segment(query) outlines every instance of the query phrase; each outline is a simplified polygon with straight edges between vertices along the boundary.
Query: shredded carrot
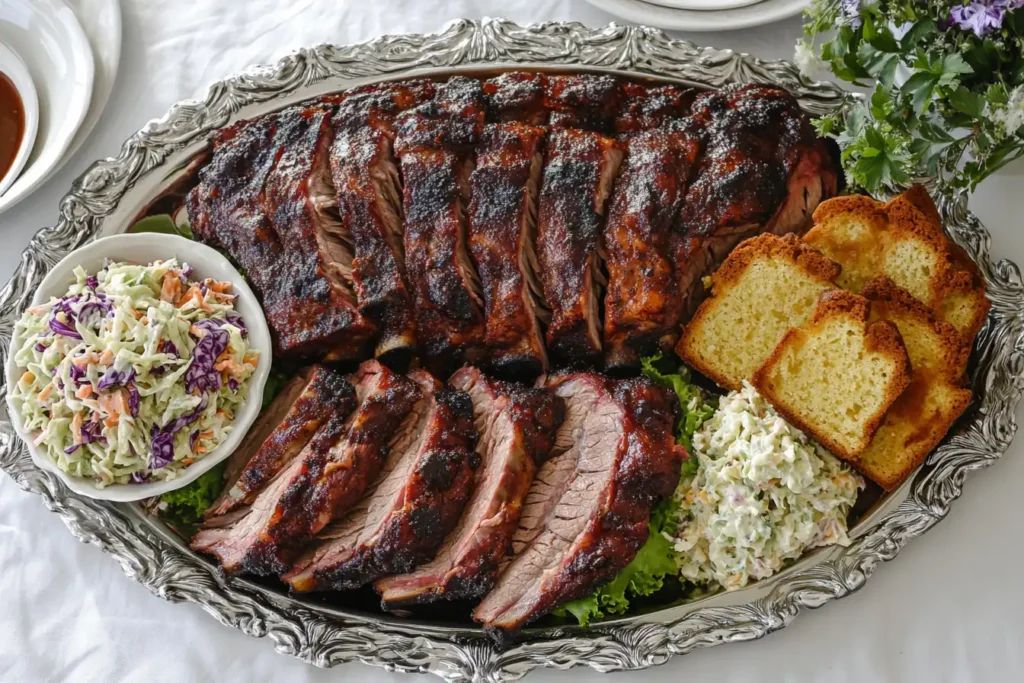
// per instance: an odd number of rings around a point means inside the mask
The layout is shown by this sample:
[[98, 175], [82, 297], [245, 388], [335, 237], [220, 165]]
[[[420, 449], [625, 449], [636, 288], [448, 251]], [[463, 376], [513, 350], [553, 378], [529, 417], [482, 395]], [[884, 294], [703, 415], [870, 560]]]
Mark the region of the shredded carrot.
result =
[[82, 413], [76, 413], [72, 421], [72, 431], [74, 443], [78, 444], [82, 443], [81, 430], [83, 422], [83, 417]]
[[133, 315], [137, 320], [143, 317], [143, 315], [139, 310], [135, 309], [131, 309]]
[[162, 284], [160, 296], [160, 300], [170, 302], [176, 302], [180, 299], [182, 292], [182, 284], [178, 276], [178, 271], [172, 270], [165, 274]]
[[254, 366], [257, 365], [259, 356], [256, 354], [251, 352], [246, 354], [243, 358], [243, 363], [245, 364]]
[[49, 396], [51, 394], [54, 387], [52, 382], [39, 392], [38, 397], [39, 401], [45, 401]]
[[29, 384], [33, 383], [37, 377], [30, 371], [26, 371], [22, 376], [23, 381]]
[[77, 398], [81, 399], [85, 399], [90, 397], [93, 392], [92, 385], [90, 384], [83, 384], [78, 390], [75, 394]]
[[76, 366], [80, 368], [84, 368], [88, 366], [97, 362], [97, 356], [91, 352], [89, 353], [74, 359], [72, 361]]
[[206, 447], [201, 445], [197, 445], [195, 452], [198, 454], [203, 454], [207, 453], [207, 449]]
[[182, 460], [182, 463], [186, 466], [190, 465], [194, 462], [193, 458], [189, 457], [187, 457]]
[[213, 430], [205, 430], [200, 432], [196, 440], [207, 440], [211, 439], [214, 435]]
[[51, 310], [51, 305], [47, 304], [43, 304], [34, 306], [27, 309], [27, 312], [33, 315], [41, 315], [47, 313]]
[[144, 325], [147, 325], [148, 323], [148, 317], [146, 316], [144, 316], [140, 318], [140, 322]]
[[112, 365], [114, 360], [114, 356], [113, 352], [109, 349], [105, 349], [99, 357], [99, 363], [106, 365]]
[[204, 281], [208, 289], [216, 293], [230, 294], [232, 286], [231, 282], [223, 282], [210, 279]]

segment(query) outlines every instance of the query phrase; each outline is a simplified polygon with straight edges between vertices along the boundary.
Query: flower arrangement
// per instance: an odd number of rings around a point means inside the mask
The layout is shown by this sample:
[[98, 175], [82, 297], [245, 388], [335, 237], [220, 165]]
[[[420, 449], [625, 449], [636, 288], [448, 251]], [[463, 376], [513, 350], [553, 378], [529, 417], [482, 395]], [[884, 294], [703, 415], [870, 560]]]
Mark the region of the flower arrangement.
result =
[[875, 89], [863, 101], [816, 122], [820, 134], [838, 139], [849, 184], [871, 192], [908, 182], [913, 176], [937, 176], [957, 188], [974, 189], [984, 178], [1024, 153], [1024, 0], [825, 0], [814, 0], [805, 15], [805, 39], [797, 44], [796, 61], [806, 75], [824, 63], [839, 79]]

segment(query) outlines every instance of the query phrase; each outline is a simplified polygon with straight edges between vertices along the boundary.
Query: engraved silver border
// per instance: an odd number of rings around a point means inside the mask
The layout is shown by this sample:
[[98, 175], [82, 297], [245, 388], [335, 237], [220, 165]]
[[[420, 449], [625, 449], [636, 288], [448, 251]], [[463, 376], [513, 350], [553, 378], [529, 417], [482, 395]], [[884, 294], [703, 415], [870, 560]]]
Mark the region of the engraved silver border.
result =
[[[743, 590], [601, 624], [593, 628], [530, 629], [512, 646], [500, 650], [479, 631], [348, 611], [294, 598], [244, 579], [226, 577], [212, 565], [188, 552], [178, 539], [133, 506], [105, 503], [72, 495], [53, 475], [35, 468], [7, 420], [0, 421], [0, 465], [23, 489], [38, 494], [81, 541], [95, 544], [119, 561], [125, 573], [165, 600], [196, 602], [222, 623], [257, 637], [269, 636], [277, 650], [319, 666], [358, 661], [398, 671], [433, 673], [447, 680], [515, 681], [535, 668], [588, 666], [599, 671], [642, 669], [703, 646], [758, 638], [786, 626], [805, 607], [813, 608], [859, 589], [881, 563], [894, 558], [908, 540], [924, 533], [947, 514], [970, 472], [990, 465], [1007, 449], [1016, 430], [1014, 410], [1024, 390], [1024, 289], [1018, 267], [1009, 261], [991, 261], [989, 232], [967, 211], [965, 198], [936, 190], [948, 231], [981, 267], [994, 307], [977, 341], [971, 375], [978, 399], [956, 429], [916, 475], [857, 526], [851, 547], [819, 550], [774, 577]], [[525, 27], [501, 20], [461, 21], [435, 34], [390, 36], [353, 46], [324, 45], [299, 51], [272, 65], [258, 66], [211, 86], [204, 101], [182, 102], [124, 142], [119, 156], [95, 162], [61, 201], [59, 221], [34, 236], [13, 278], [0, 293], [0, 361], [5, 358], [15, 322], [45, 273], [63, 256], [96, 236], [120, 231], [167, 185], [186, 171], [216, 129], [231, 121], [366, 81], [463, 70], [495, 70], [508, 67], [610, 71], [681, 80], [713, 88], [735, 82], [765, 82], [787, 87], [811, 113], [826, 113], [849, 102], [853, 96], [831, 84], [806, 82], [789, 63], [696, 46], [651, 28], [611, 25], [593, 30], [576, 23], [550, 23]]]

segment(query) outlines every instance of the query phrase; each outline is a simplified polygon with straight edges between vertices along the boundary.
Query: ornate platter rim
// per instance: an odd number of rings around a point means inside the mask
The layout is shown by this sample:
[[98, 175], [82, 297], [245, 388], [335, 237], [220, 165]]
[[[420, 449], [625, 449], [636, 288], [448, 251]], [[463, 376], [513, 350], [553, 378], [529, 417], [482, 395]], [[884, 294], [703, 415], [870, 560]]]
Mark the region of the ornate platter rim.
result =
[[[1024, 391], [1024, 286], [1016, 264], [989, 258], [989, 233], [966, 208], [966, 197], [933, 186], [949, 234], [978, 263], [987, 283], [993, 311], [976, 344], [972, 373], [977, 403], [916, 475], [858, 525], [852, 546], [816, 552], [774, 577], [737, 592], [604, 623], [590, 629], [566, 628], [531, 629], [515, 643], [501, 649], [475, 629], [420, 623], [326, 607], [294, 599], [249, 581], [227, 577], [191, 553], [136, 508], [75, 497], [53, 475], [35, 468], [4, 414], [0, 426], [0, 466], [24, 489], [39, 495], [81, 541], [96, 544], [119, 561], [126, 574], [167, 600], [196, 602], [222, 623], [257, 637], [270, 636], [277, 650], [322, 667], [355, 660], [393, 670], [432, 673], [448, 680], [514, 681], [537, 667], [587, 666], [599, 671], [646, 668], [707, 645], [758, 638], [786, 626], [804, 606], [813, 608], [859, 589], [880, 564], [893, 558], [909, 539], [922, 535], [947, 514], [970, 472], [990, 465], [1007, 449], [1015, 432], [1014, 410]], [[0, 361], [6, 356], [14, 324], [41, 278], [62, 256], [95, 237], [120, 230], [202, 150], [213, 131], [231, 121], [363, 82], [431, 72], [528, 68], [610, 71], [684, 81], [712, 88], [735, 82], [770, 82], [791, 90], [810, 113], [821, 114], [847, 105], [854, 97], [832, 84], [808, 82], [787, 62], [769, 61], [671, 39], [656, 29], [615, 25], [591, 29], [576, 23], [549, 23], [523, 27], [504, 20], [454, 21], [437, 34], [390, 36], [352, 46], [323, 45], [295, 52], [272, 65], [260, 65], [212, 85], [203, 101], [184, 101], [125, 141], [118, 157], [97, 161], [77, 180], [61, 202], [58, 223], [35, 235], [11, 281], [0, 292]]]

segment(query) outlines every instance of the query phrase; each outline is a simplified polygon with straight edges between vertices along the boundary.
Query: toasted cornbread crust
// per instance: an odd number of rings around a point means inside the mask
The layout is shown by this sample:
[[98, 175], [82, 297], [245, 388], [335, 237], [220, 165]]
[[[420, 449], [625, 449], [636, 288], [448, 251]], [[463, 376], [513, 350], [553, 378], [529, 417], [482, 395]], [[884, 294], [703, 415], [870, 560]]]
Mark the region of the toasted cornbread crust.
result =
[[913, 366], [911, 384], [891, 407], [868, 448], [851, 462], [860, 470], [886, 490], [894, 489], [920, 466], [971, 402], [971, 393], [964, 385], [965, 370], [971, 347], [952, 326], [938, 319], [931, 310], [887, 278], [877, 278], [865, 287], [864, 294], [872, 303], [872, 319], [881, 318], [891, 321], [899, 328]]
[[966, 340], [972, 341], [983, 324], [991, 304], [985, 296], [984, 282], [976, 266], [959, 247], [951, 242], [942, 230], [941, 219], [933, 201], [923, 187], [916, 186], [885, 204], [864, 196], [839, 197], [819, 204], [814, 214], [815, 227], [806, 234], [805, 241], [840, 263], [844, 269], [838, 283], [845, 288], [860, 292], [868, 280], [883, 275], [900, 279], [900, 284], [915, 297], [934, 309], [940, 318], [952, 324]]
[[[803, 325], [789, 330], [754, 375], [753, 384], [784, 418], [807, 433], [840, 458], [852, 461], [868, 447], [874, 434], [882, 424], [888, 410], [910, 383], [911, 364], [897, 326], [886, 320], [870, 321], [871, 303], [863, 297], [846, 291], [832, 290], [822, 294], [812, 319]], [[821, 373], [813, 378], [815, 397], [826, 399], [820, 406], [812, 405], [813, 397], [798, 397], [799, 387], [791, 386], [801, 373], [808, 373], [804, 365], [813, 365], [814, 357], [801, 359], [801, 354], [814, 347], [816, 341], [826, 340], [836, 326], [847, 328], [841, 338], [861, 343], [863, 349], [859, 361], [848, 353], [828, 359], [825, 366], [810, 368]], [[850, 418], [848, 413], [838, 413], [852, 397], [868, 405], [866, 414]], [[873, 379], [884, 374], [876, 386], [858, 386], [858, 371]], [[841, 436], [838, 426], [844, 419], [856, 427], [856, 433]], [[873, 360], [886, 371], [865, 370]], [[834, 409], [835, 415], [826, 414]]]
[[[710, 294], [684, 329], [675, 352], [686, 362], [722, 387], [739, 391], [744, 380], [750, 380], [753, 373], [788, 328], [804, 322], [812, 314], [820, 293], [836, 287], [835, 280], [841, 270], [840, 266], [802, 242], [794, 234], [781, 237], [770, 234], [763, 234], [739, 244], [710, 278]], [[764, 348], [755, 348], [756, 344], [747, 344], [729, 328], [726, 318], [740, 310], [752, 324], [762, 314], [760, 303], [770, 304], [772, 295], [785, 298], [786, 315], [793, 318], [771, 339], [760, 339]], [[768, 269], [785, 270], [808, 293], [804, 307], [792, 291], [777, 291], [767, 286], [762, 290], [753, 282], [744, 282], [748, 278], [766, 278]], [[749, 367], [747, 372], [725, 367], [729, 364], [723, 357], [721, 345], [730, 345], [734, 353], [743, 352], [751, 355], [741, 364]], [[731, 295], [743, 290], [748, 285], [759, 291], [757, 302], [734, 301]], [[765, 330], [756, 330], [760, 334], [766, 334]], [[789, 297], [794, 299], [790, 306]]]

